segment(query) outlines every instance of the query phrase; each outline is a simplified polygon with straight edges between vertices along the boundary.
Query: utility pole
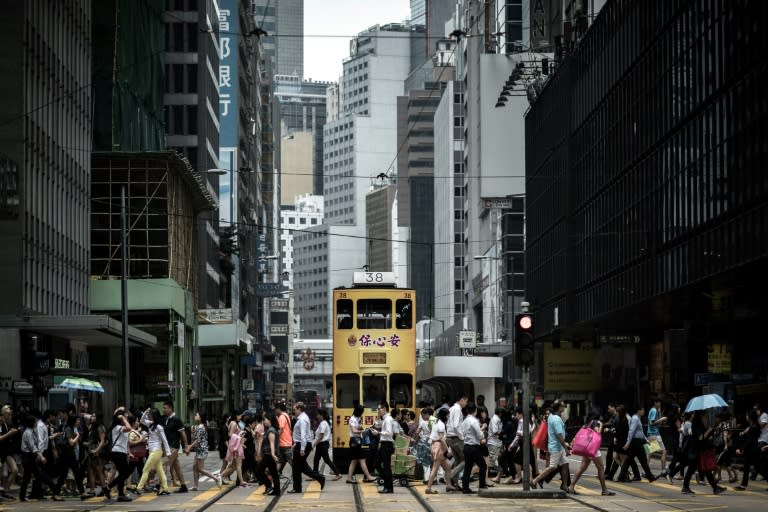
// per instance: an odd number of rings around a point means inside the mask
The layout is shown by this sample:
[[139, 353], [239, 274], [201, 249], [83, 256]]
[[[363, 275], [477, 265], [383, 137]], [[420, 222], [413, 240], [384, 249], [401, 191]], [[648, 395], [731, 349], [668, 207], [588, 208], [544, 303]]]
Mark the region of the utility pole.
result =
[[128, 330], [127, 278], [127, 224], [126, 201], [126, 188], [123, 184], [121, 188], [121, 311], [122, 333], [121, 331], [123, 353], [122, 362], [122, 368], [124, 383], [124, 393], [123, 404], [127, 409], [131, 407], [130, 400], [130, 377], [129, 372], [130, 368], [129, 359]]

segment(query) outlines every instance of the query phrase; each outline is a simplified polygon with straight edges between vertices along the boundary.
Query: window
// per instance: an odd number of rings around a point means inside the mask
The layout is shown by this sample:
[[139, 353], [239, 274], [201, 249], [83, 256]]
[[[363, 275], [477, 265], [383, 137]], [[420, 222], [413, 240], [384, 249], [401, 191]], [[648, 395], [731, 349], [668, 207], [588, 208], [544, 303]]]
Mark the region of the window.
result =
[[357, 329], [387, 329], [391, 328], [391, 317], [392, 307], [391, 300], [387, 299], [362, 299], [357, 301]]
[[337, 329], [351, 329], [353, 326], [352, 317], [353, 319], [353, 301], [350, 299], [338, 299], [336, 305], [336, 321]]
[[381, 401], [386, 400], [386, 375], [363, 375], [363, 388], [364, 392], [363, 399], [363, 403], [365, 407], [375, 409]]
[[399, 329], [410, 329], [412, 326], [412, 305], [410, 299], [398, 299], [396, 302], [396, 327]]
[[352, 408], [360, 401], [359, 392], [359, 376], [356, 374], [340, 374], [336, 376], [336, 403], [338, 407], [347, 408]]
[[390, 407], [395, 407], [400, 408], [413, 406], [412, 399], [413, 379], [411, 375], [407, 374], [392, 374], [390, 377], [390, 394], [389, 401]]

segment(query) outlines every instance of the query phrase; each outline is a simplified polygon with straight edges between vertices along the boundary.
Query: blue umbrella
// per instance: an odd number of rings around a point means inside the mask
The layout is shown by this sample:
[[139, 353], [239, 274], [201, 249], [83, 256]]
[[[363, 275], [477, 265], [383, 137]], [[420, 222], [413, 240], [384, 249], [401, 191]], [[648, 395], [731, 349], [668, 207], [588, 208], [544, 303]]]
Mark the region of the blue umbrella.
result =
[[103, 393], [104, 392], [104, 388], [99, 382], [81, 377], [67, 377], [58, 385], [65, 388]]
[[685, 412], [690, 412], [699, 410], [703, 410], [715, 408], [728, 407], [728, 404], [717, 394], [708, 394], [693, 398], [689, 401], [685, 409]]

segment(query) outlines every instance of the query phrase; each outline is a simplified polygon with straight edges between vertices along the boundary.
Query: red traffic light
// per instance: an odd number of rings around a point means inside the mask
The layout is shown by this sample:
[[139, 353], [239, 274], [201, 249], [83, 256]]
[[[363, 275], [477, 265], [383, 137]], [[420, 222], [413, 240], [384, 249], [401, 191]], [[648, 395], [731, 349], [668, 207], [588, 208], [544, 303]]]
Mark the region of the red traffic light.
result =
[[520, 315], [518, 319], [518, 325], [520, 329], [526, 330], [530, 330], [532, 328], [533, 320], [532, 322], [532, 317], [528, 315]]

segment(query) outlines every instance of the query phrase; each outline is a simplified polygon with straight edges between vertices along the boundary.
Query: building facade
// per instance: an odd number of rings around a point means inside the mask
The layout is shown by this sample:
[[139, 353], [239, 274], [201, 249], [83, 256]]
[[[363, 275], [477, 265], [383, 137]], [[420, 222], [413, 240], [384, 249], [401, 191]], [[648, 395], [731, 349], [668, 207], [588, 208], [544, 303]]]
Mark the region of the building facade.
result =
[[[219, 104], [219, 76], [210, 72], [219, 69], [219, 46], [216, 34], [219, 28], [219, 12], [215, 0], [167, 2], [169, 9], [165, 14], [165, 125], [167, 146], [176, 150], [187, 158], [193, 167], [200, 172], [214, 197], [219, 195], [219, 179], [217, 174], [210, 172], [220, 167], [219, 156], [219, 113], [215, 106]], [[221, 308], [225, 306], [229, 295], [228, 288], [230, 284], [226, 267], [222, 267], [219, 256], [219, 217], [215, 211], [206, 211], [201, 214], [197, 238], [197, 251], [201, 264], [198, 268], [196, 298], [200, 309]]]
[[[646, 9], [642, 3], [608, 1], [579, 45], [572, 48], [526, 117], [527, 214], [527, 295], [536, 316], [536, 336], [546, 342], [598, 343], [594, 359], [602, 365], [604, 378], [591, 386], [603, 396], [646, 401], [650, 394], [676, 393], [682, 397], [710, 389], [736, 401], [739, 411], [752, 403], [738, 380], [761, 382], [750, 390], [765, 394], [766, 354], [755, 350], [744, 340], [759, 329], [768, 304], [755, 277], [768, 258], [766, 223], [768, 216], [768, 182], [762, 168], [768, 104], [764, 92], [768, 79], [765, 62], [768, 42], [755, 20], [768, 20], [768, 6], [759, 1], [666, 3], [661, 9]], [[705, 390], [693, 378], [696, 373], [714, 374]], [[609, 355], [620, 349], [628, 353], [621, 365], [611, 363]]]

